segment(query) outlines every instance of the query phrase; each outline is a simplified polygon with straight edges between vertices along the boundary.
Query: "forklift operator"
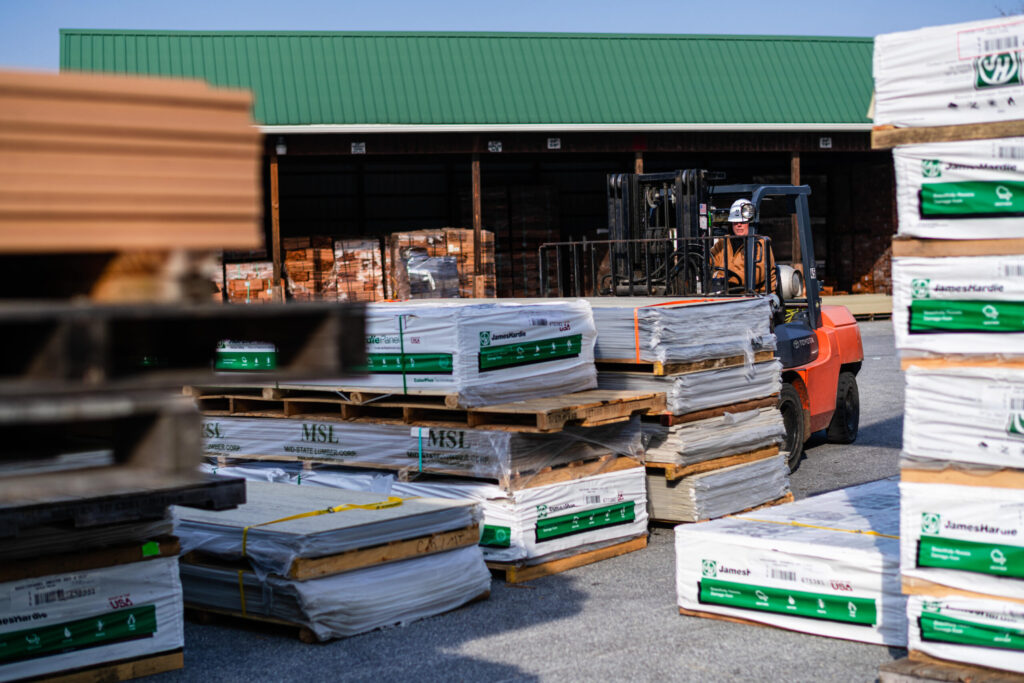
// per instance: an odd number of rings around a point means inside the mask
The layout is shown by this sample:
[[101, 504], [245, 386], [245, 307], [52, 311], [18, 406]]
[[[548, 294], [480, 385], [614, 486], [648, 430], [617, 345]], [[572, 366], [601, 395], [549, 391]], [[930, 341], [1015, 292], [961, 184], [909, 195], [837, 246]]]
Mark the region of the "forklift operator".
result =
[[[735, 201], [730, 209], [728, 220], [731, 228], [731, 233], [714, 242], [711, 253], [715, 289], [719, 291], [741, 289], [745, 289], [746, 279], [746, 239], [738, 239], [753, 233], [749, 223], [755, 214], [754, 205], [749, 200], [740, 199]], [[767, 265], [770, 280], [767, 292], [772, 293], [776, 288], [775, 260], [771, 250], [764, 254], [765, 241], [755, 240], [753, 244], [754, 256], [754, 282], [751, 288], [755, 291], [765, 291], [765, 270]], [[726, 259], [726, 249], [728, 249], [728, 259]]]

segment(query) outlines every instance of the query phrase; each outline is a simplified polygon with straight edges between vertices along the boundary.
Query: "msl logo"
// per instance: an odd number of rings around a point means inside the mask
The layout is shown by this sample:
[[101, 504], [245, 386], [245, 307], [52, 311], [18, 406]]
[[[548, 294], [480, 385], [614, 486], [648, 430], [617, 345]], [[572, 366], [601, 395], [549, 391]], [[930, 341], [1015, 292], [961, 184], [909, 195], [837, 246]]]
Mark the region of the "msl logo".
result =
[[224, 436], [221, 430], [220, 423], [216, 422], [205, 422], [202, 426], [202, 434], [203, 438], [211, 439], [222, 438]]
[[974, 61], [975, 75], [975, 88], [979, 90], [1016, 85], [1021, 85], [1021, 69], [1019, 53], [1005, 52], [982, 57]]
[[922, 162], [922, 175], [926, 178], [939, 178], [942, 174], [941, 165], [942, 167], [942, 162], [937, 159], [924, 159]]
[[333, 425], [328, 425], [314, 423], [310, 424], [302, 424], [302, 441], [314, 443], [325, 443], [338, 444], [339, 442], [333, 432]]
[[925, 299], [930, 298], [930, 293], [931, 289], [930, 284], [930, 279], [924, 278], [917, 278], [912, 280], [911, 285], [911, 293], [913, 299]]
[[941, 523], [941, 514], [925, 512], [922, 515], [922, 531], [927, 534], [935, 535], [940, 533]]

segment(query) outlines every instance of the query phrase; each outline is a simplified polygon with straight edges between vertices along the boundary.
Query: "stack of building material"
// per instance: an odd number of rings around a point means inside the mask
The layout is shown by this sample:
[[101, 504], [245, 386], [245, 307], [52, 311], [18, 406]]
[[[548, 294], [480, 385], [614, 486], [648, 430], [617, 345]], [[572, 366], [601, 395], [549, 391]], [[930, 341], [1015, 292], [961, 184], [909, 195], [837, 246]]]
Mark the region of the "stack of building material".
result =
[[384, 272], [381, 247], [378, 240], [354, 238], [334, 240], [334, 270], [332, 277], [339, 301], [353, 301], [358, 302], [381, 301], [386, 299], [384, 291]]
[[591, 299], [598, 334], [597, 355], [599, 387], [666, 392], [666, 414], [646, 427], [648, 442], [648, 487], [653, 519], [665, 521], [700, 521], [789, 497], [788, 471], [778, 447], [785, 433], [775, 396], [781, 388], [781, 365], [774, 359], [775, 337], [770, 328], [771, 311], [767, 299], [683, 299]]
[[269, 261], [253, 261], [255, 262], [231, 263], [224, 265], [225, 281], [228, 303], [262, 303], [274, 301], [273, 292], [274, 283], [273, 276], [273, 263]]
[[335, 278], [335, 258], [333, 240], [329, 237], [315, 237], [296, 237], [283, 239], [281, 244], [284, 255], [284, 270], [286, 277], [289, 296], [296, 301], [317, 301], [322, 300], [333, 301], [338, 299], [337, 282]]
[[441, 228], [392, 233], [387, 240], [387, 268], [389, 283], [388, 290], [393, 298], [402, 299], [435, 298], [489, 298], [495, 296], [494, 234], [489, 231], [481, 231], [481, 264], [475, 263], [474, 230], [458, 228]]
[[193, 608], [293, 624], [317, 640], [345, 637], [446, 612], [488, 594], [491, 580], [479, 549], [479, 509], [471, 502], [422, 498], [406, 498], [345, 490], [249, 482], [248, 502], [233, 511], [205, 512], [183, 509], [177, 512], [176, 530], [187, 554], [181, 570], [186, 605]]
[[907, 643], [906, 599], [901, 594], [899, 564], [899, 493], [894, 478], [840, 490], [801, 501], [701, 524], [676, 526], [676, 580], [678, 605], [682, 614], [751, 621], [824, 636], [902, 647]]
[[879, 36], [875, 44], [876, 96], [874, 146], [895, 148], [899, 234], [893, 245], [893, 318], [897, 345], [907, 372], [904, 451], [901, 472], [901, 565], [904, 592], [914, 596], [908, 604], [910, 655], [1024, 672], [1020, 619], [1024, 599], [1020, 515], [1024, 475], [1024, 453], [1017, 437], [1024, 408], [1024, 324], [1020, 321], [1024, 303], [1024, 225], [1019, 218], [1024, 177], [1024, 124], [1016, 110], [1024, 92], [1021, 77], [1022, 24], [1009, 18]]

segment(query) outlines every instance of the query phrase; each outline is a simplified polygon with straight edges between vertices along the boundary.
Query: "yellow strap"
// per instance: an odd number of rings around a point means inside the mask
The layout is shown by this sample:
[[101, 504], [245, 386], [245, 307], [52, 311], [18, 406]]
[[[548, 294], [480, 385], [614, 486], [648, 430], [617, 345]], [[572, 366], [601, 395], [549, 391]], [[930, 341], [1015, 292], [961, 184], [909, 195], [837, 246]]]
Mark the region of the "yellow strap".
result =
[[243, 570], [238, 570], [238, 582], [240, 595], [241, 613], [243, 617], [246, 616], [246, 604], [244, 587]]
[[807, 524], [791, 521], [781, 521], [760, 519], [741, 516], [729, 516], [734, 518], [752, 522], [767, 523], [798, 527], [840, 532], [875, 536], [899, 540], [899, 536], [883, 534], [878, 532], [853, 529], [845, 529]]
[[247, 547], [247, 537], [249, 529], [288, 521], [357, 509], [366, 510], [376, 510], [397, 507], [403, 504], [406, 499], [399, 497], [389, 497], [384, 501], [366, 504], [347, 504], [298, 514], [270, 521], [244, 527], [242, 534], [242, 556], [246, 557]]

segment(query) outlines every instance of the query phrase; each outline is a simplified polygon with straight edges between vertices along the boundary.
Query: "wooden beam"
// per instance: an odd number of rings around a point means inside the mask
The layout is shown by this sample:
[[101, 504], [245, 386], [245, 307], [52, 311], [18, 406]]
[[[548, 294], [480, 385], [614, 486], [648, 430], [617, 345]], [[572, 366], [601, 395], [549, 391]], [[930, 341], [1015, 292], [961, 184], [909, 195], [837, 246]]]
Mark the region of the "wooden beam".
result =
[[274, 288], [280, 287], [282, 275], [281, 241], [279, 209], [279, 188], [278, 157], [276, 151], [272, 151], [270, 157], [270, 197], [272, 228], [272, 251]]
[[473, 240], [474, 258], [474, 285], [481, 274], [482, 222], [482, 210], [481, 203], [482, 197], [479, 153], [473, 153], [472, 158], [472, 194], [473, 226], [474, 236]]
[[635, 152], [634, 165], [634, 173], [639, 174], [644, 174], [644, 164], [643, 153], [644, 152], [640, 151]]
[[[791, 216], [791, 237], [792, 241], [791, 260], [794, 265], [800, 264], [802, 259], [798, 219], [796, 215]], [[796, 185], [800, 184], [800, 151], [792, 151], [790, 157], [790, 166], [791, 184]]]

